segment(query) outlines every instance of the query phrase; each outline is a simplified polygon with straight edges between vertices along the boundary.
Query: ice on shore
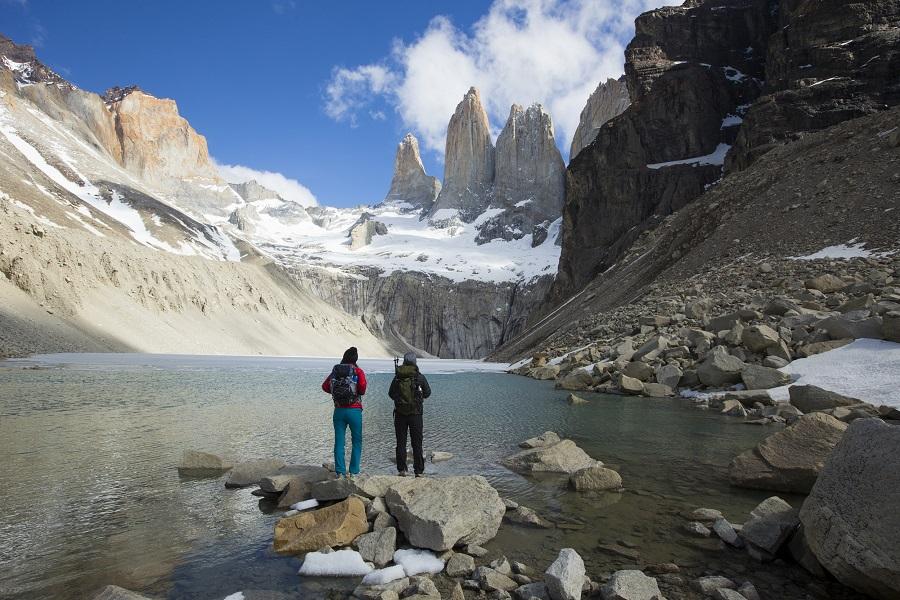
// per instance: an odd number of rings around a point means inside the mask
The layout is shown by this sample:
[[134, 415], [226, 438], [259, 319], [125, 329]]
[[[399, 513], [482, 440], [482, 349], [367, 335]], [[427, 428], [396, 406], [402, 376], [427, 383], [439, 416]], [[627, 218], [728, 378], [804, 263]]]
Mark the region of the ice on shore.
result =
[[400, 579], [407, 576], [405, 570], [400, 564], [373, 571], [366, 575], [362, 581], [362, 585], [382, 585]]
[[[886, 341], [870, 339], [858, 339], [850, 344], [827, 352], [792, 362], [779, 370], [792, 376], [794, 380], [793, 385], [813, 385], [875, 405], [885, 405], [900, 407], [900, 395], [897, 390], [900, 385], [900, 344]], [[776, 401], [789, 399], [788, 385], [768, 390], [770, 395]]]
[[311, 499], [307, 500], [304, 500], [291, 505], [290, 506], [290, 510], [301, 511], [317, 507], [319, 504], [316, 499]]
[[311, 552], [306, 555], [302, 566], [298, 573], [303, 576], [356, 576], [367, 575], [373, 571], [373, 567], [366, 564], [359, 552], [347, 549], [324, 554], [319, 552]]
[[241, 591], [234, 593], [227, 596], [222, 600], [244, 600], [244, 595], [242, 591]]
[[394, 552], [394, 562], [403, 567], [407, 576], [412, 576], [423, 573], [430, 573], [434, 574], [439, 573], [443, 570], [445, 563], [433, 553], [427, 550], [413, 549], [401, 549]]

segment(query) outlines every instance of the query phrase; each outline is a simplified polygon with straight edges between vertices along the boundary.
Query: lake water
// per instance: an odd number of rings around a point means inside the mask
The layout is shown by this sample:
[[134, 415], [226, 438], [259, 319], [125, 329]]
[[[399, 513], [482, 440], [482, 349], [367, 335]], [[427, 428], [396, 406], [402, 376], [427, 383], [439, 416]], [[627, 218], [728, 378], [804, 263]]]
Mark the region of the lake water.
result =
[[[245, 490], [225, 490], [222, 479], [181, 479], [175, 468], [183, 449], [201, 449], [240, 459], [279, 457], [290, 463], [319, 464], [331, 458], [331, 400], [319, 388], [333, 361], [312, 359], [207, 357], [134, 355], [53, 355], [0, 363], [0, 598], [80, 598], [111, 582], [158, 597], [212, 599], [248, 589], [277, 590], [307, 597], [323, 597], [326, 589], [351, 590], [359, 580], [302, 580], [296, 573], [300, 559], [275, 555], [271, 548], [273, 526], [280, 516]], [[585, 558], [590, 575], [634, 564], [635, 560], [601, 550], [599, 545], [624, 542], [638, 550], [644, 563], [708, 564], [720, 552], [712, 540], [696, 540], [681, 531], [684, 511], [703, 506], [718, 508], [737, 523], [768, 493], [733, 489], [726, 484], [729, 460], [774, 430], [687, 408], [681, 402], [585, 394], [591, 404], [571, 407], [551, 384], [496, 372], [496, 366], [451, 361], [421, 362], [435, 392], [426, 407], [425, 447], [455, 453], [454, 460], [427, 467], [434, 476], [475, 472], [484, 475], [503, 495], [530, 507], [562, 527], [541, 531], [505, 524], [487, 549], [544, 570], [561, 547], [575, 547]], [[547, 430], [557, 431], [620, 472], [628, 491], [620, 494], [578, 495], [566, 490], [564, 476], [524, 477], [507, 471], [497, 461], [517, 450], [517, 442]], [[364, 416], [363, 473], [391, 473], [393, 450], [392, 405], [386, 394], [393, 368], [388, 361], [360, 361], [371, 375]]]

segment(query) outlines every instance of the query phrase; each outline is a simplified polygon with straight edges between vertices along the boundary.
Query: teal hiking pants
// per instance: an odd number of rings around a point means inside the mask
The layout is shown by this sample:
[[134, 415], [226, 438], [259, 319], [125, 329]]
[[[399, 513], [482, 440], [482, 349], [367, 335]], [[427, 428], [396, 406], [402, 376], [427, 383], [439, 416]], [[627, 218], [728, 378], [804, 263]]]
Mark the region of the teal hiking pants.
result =
[[339, 476], [347, 473], [345, 462], [345, 450], [346, 428], [350, 427], [352, 446], [349, 473], [354, 475], [359, 473], [362, 448], [362, 409], [356, 408], [334, 408], [333, 423], [335, 435], [334, 455], [335, 471]]

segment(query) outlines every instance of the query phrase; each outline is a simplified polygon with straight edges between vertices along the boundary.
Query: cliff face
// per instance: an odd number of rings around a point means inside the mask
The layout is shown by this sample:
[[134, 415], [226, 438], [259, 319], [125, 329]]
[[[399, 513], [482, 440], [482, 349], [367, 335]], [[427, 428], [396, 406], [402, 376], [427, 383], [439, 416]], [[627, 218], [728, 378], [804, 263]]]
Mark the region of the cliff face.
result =
[[791, 0], [779, 3], [778, 27], [769, 40], [766, 63], [766, 94], [748, 110], [733, 150], [728, 157], [727, 172], [742, 170], [777, 145], [800, 137], [805, 133], [826, 128], [849, 119], [880, 111], [900, 103], [900, 4], [890, 1], [848, 2], [837, 0], [810, 2]]
[[447, 132], [443, 186], [432, 210], [432, 216], [444, 217], [442, 210], [457, 211], [464, 222], [470, 222], [487, 208], [490, 202], [495, 166], [494, 148], [491, 138], [489, 122], [478, 92], [475, 88], [471, 88], [457, 107], [449, 123]]
[[560, 270], [551, 298], [557, 302], [580, 288], [597, 273], [607, 269], [654, 218], [667, 215], [696, 198], [711, 184], [721, 178], [725, 154], [735, 135], [743, 106], [750, 104], [760, 93], [770, 15], [767, 1], [712, 0], [699, 4], [664, 8], [641, 15], [636, 22], [636, 36], [626, 50], [626, 80], [633, 103], [620, 115], [601, 127], [593, 143], [581, 151], [568, 166]]
[[529, 314], [542, 300], [553, 277], [549, 275], [526, 284], [514, 282], [495, 283], [471, 280], [460, 282], [416, 272], [396, 272], [386, 275], [373, 270], [362, 269], [354, 276], [315, 269], [292, 269], [295, 280], [330, 305], [340, 307], [350, 314], [359, 316], [372, 333], [393, 347], [410, 347], [439, 358], [482, 358], [523, 330]]
[[434, 177], [426, 174], [420, 155], [418, 141], [410, 132], [403, 139], [398, 146], [394, 164], [394, 169], [390, 189], [384, 200], [405, 202], [427, 213], [431, 210], [433, 205], [441, 190], [441, 183]]
[[608, 121], [622, 113], [631, 104], [627, 86], [623, 78], [617, 79], [610, 79], [599, 84], [595, 91], [591, 94], [585, 107], [581, 112], [580, 119], [572, 140], [569, 157], [570, 161], [576, 157], [580, 151], [595, 139], [600, 128]]

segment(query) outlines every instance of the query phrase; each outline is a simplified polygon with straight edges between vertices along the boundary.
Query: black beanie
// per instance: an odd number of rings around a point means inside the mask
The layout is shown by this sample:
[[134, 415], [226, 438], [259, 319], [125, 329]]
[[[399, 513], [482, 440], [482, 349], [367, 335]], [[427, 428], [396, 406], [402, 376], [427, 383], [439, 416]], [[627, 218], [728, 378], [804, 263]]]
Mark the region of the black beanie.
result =
[[358, 351], [356, 347], [349, 347], [344, 353], [341, 362], [343, 364], [356, 364], [358, 360]]

